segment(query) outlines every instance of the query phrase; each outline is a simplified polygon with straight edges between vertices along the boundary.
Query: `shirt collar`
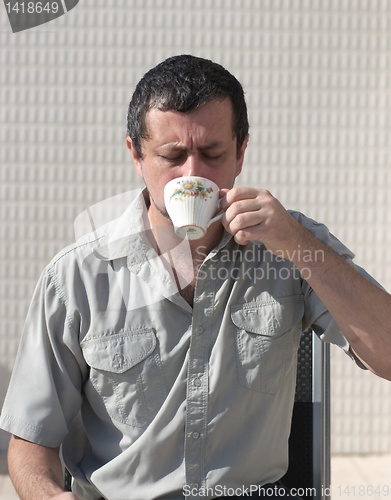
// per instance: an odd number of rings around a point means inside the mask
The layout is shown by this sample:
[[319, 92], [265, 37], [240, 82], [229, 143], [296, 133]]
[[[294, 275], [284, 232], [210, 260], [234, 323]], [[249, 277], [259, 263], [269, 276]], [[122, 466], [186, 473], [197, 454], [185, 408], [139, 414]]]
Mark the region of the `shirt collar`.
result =
[[135, 199], [123, 213], [120, 217], [107, 224], [102, 230], [102, 234], [96, 246], [93, 250], [94, 255], [101, 260], [112, 260], [125, 257], [129, 257], [132, 265], [145, 261], [147, 251], [150, 246], [147, 241], [145, 235], [146, 228], [147, 204], [149, 201], [146, 189], [138, 193]]

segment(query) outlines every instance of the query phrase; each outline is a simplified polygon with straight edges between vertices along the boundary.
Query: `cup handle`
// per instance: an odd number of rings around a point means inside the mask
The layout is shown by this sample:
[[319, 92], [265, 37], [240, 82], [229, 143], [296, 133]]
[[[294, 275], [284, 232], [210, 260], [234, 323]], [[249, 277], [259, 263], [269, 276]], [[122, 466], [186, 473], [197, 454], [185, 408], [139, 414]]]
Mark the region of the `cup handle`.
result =
[[[211, 219], [210, 220], [207, 227], [208, 227], [213, 223], [220, 219], [221, 219], [225, 212], [224, 210], [223, 212], [215, 216]], [[217, 207], [219, 211], [221, 208], [221, 203], [222, 199], [221, 197], [218, 201], [218, 205]]]
[[223, 212], [219, 214], [211, 219], [210, 220], [207, 227], [208, 227], [213, 223], [222, 218], [225, 212]]

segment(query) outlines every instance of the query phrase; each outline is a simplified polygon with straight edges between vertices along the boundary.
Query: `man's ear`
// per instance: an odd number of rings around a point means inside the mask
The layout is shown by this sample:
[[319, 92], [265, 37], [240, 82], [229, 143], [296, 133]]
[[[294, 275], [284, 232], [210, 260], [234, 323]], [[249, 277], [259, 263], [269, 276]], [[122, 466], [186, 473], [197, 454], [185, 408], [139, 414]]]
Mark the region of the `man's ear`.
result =
[[125, 143], [131, 154], [136, 171], [140, 178], [143, 178], [142, 167], [142, 160], [136, 150], [136, 149], [133, 144], [132, 139], [128, 136], [127, 135]]
[[243, 143], [238, 152], [237, 157], [237, 163], [236, 176], [238, 176], [241, 172], [243, 164], [245, 153], [248, 143], [249, 139], [249, 135], [247, 135], [243, 142]]

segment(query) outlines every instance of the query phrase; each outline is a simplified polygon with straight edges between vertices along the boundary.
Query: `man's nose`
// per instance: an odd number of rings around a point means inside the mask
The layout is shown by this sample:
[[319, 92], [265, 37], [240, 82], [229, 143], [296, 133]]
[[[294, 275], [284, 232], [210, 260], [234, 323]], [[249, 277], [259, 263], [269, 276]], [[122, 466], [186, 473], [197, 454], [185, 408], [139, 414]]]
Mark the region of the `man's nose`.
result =
[[189, 176], [204, 176], [205, 170], [205, 165], [203, 161], [196, 155], [189, 155], [185, 164], [184, 175]]

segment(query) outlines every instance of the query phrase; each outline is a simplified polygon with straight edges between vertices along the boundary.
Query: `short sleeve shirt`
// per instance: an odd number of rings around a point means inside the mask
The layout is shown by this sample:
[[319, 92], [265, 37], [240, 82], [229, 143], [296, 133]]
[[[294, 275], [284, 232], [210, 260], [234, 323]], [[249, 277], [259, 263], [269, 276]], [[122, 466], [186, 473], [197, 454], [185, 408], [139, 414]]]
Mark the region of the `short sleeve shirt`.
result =
[[[145, 220], [146, 209], [144, 196], [140, 195], [119, 218], [73, 244], [56, 256], [43, 272], [33, 297], [0, 422], [2, 428], [25, 439], [50, 447], [63, 446], [64, 459], [75, 480], [76, 493], [83, 499], [142, 500], [216, 497], [221, 488], [237, 488], [276, 481], [284, 475], [288, 461], [288, 441], [295, 389], [297, 351], [301, 335], [311, 327], [323, 340], [335, 343], [348, 352], [349, 346], [325, 307], [292, 263], [272, 254], [258, 241], [240, 247], [227, 232], [217, 247], [205, 254], [197, 278], [192, 308], [178, 291], [194, 279], [187, 240], [183, 240], [166, 255], [158, 255], [151, 244]], [[296, 212], [290, 212], [300, 223], [348, 261], [354, 256], [325, 227]], [[175, 281], [172, 269], [177, 261], [188, 260]]]

